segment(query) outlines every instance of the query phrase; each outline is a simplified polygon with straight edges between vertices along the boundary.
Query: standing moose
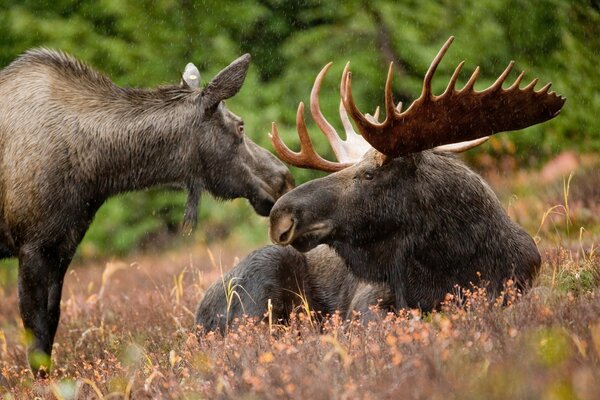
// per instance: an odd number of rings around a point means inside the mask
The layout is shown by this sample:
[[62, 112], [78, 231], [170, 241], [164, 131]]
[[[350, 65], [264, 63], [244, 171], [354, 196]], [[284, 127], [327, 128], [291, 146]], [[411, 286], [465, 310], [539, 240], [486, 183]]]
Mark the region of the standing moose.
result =
[[[319, 287], [333, 288], [339, 293], [350, 290], [351, 294], [339, 303], [340, 296], [317, 290], [317, 299], [332, 299], [335, 306], [348, 311], [358, 295], [372, 302], [380, 297], [386, 305], [396, 309], [408, 307], [430, 310], [436, 307], [455, 286], [467, 287], [472, 283], [484, 282], [491, 297], [499, 293], [507, 279], [513, 279], [520, 289], [528, 286], [540, 265], [540, 255], [532, 238], [509, 218], [489, 186], [476, 174], [450, 153], [463, 151], [483, 143], [490, 134], [524, 128], [550, 119], [558, 115], [566, 99], [548, 91], [550, 84], [535, 92], [536, 79], [524, 88], [519, 88], [524, 72], [506, 90], [502, 86], [515, 63], [510, 63], [493, 85], [480, 92], [473, 89], [479, 73], [478, 67], [461, 91], [454, 88], [464, 61], [456, 68], [444, 93], [438, 97], [431, 93], [431, 82], [436, 69], [452, 42], [452, 36], [436, 56], [425, 76], [421, 96], [403, 113], [402, 104], [394, 105], [391, 91], [392, 65], [389, 70], [385, 90], [386, 120], [380, 124], [377, 110], [373, 116], [360, 114], [353, 100], [349, 67], [344, 70], [341, 83], [340, 113], [347, 137], [346, 141], [341, 140], [319, 110], [318, 95], [322, 80], [330, 65], [326, 65], [317, 78], [311, 94], [311, 112], [317, 124], [327, 137], [338, 159], [338, 163], [327, 161], [314, 152], [303, 119], [304, 104], [298, 105], [297, 126], [302, 148], [300, 153], [291, 152], [281, 141], [274, 123], [270, 137], [280, 158], [292, 165], [335, 173], [302, 185], [282, 196], [270, 213], [270, 238], [282, 246], [290, 245], [303, 254], [284, 246], [268, 258], [272, 271], [289, 270], [289, 275], [308, 273], [295, 288], [302, 290], [302, 285], [312, 288], [311, 282], [321, 282]], [[280, 295], [272, 289], [283, 274], [272, 272], [263, 286], [251, 286], [250, 297], [280, 299]], [[204, 304], [220, 305], [214, 289], [210, 289], [197, 311], [197, 322], [210, 330], [220, 326], [206, 317]], [[335, 277], [317, 254], [323, 251], [324, 244], [341, 259], [345, 269], [334, 263]], [[251, 260], [244, 260], [230, 275], [245, 277], [236, 282], [242, 287], [252, 275], [244, 270], [257, 268]], [[348, 285], [344, 274], [349, 274], [371, 286]], [[354, 132], [347, 113], [354, 121], [362, 136]], [[333, 279], [335, 284], [323, 285], [322, 279]], [[302, 260], [299, 268], [293, 257]], [[255, 310], [253, 316], [261, 316], [260, 310]], [[238, 316], [229, 312], [228, 319]]]
[[199, 87], [199, 77], [193, 65], [188, 65], [181, 84], [151, 89], [132, 89], [118, 87], [102, 74], [63, 53], [42, 49], [27, 52], [0, 72], [0, 256], [5, 257], [16, 256], [19, 260], [18, 286], [20, 310], [25, 328], [33, 334], [34, 341], [29, 350], [29, 360], [34, 373], [44, 375], [49, 366], [52, 346], [59, 320], [61, 294], [64, 276], [76, 249], [98, 209], [106, 199], [115, 194], [165, 184], [186, 187], [189, 195], [185, 218], [186, 225], [194, 225], [200, 193], [205, 190], [222, 199], [247, 198], [259, 215], [267, 216], [277, 198], [293, 187], [293, 180], [286, 167], [266, 150], [258, 146], [245, 136], [243, 121], [227, 109], [223, 101], [235, 95], [243, 84], [250, 61], [250, 55], [243, 55], [225, 68], [203, 89]]

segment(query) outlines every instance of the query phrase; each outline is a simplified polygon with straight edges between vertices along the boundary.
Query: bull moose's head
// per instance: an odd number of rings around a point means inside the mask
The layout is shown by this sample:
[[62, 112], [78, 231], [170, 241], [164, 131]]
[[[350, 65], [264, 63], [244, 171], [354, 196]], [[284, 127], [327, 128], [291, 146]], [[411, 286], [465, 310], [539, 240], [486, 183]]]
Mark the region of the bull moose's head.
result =
[[[448, 215], [455, 213], [446, 223], [456, 224], [466, 217], [460, 215], [484, 212], [490, 197], [482, 193], [480, 178], [461, 164], [439, 161], [450, 157], [446, 152], [461, 152], [485, 142], [491, 134], [520, 129], [546, 121], [558, 115], [566, 99], [553, 92], [548, 93], [550, 82], [538, 91], [534, 90], [537, 78], [521, 90], [519, 85], [524, 75], [523, 71], [507, 89], [502, 87], [514, 64], [510, 63], [494, 83], [484, 91], [474, 91], [474, 85], [479, 75], [479, 66], [461, 90], [454, 88], [464, 61], [457, 66], [444, 93], [438, 96], [431, 93], [431, 82], [437, 67], [454, 39], [450, 37], [440, 50], [425, 75], [421, 95], [406, 111], [402, 112], [402, 102], [395, 106], [392, 96], [392, 64], [389, 69], [385, 90], [385, 104], [386, 120], [378, 121], [379, 108], [373, 115], [363, 115], [354, 104], [351, 87], [352, 76], [347, 64], [342, 76], [340, 114], [347, 138], [343, 141], [319, 111], [318, 94], [323, 78], [331, 64], [326, 65], [316, 79], [311, 95], [311, 114], [329, 141], [339, 162], [324, 160], [313, 149], [303, 119], [304, 105], [300, 103], [297, 114], [297, 128], [301, 143], [301, 152], [293, 152], [282, 143], [274, 123], [270, 137], [280, 158], [291, 165], [336, 173], [302, 185], [285, 195], [277, 202], [270, 215], [270, 238], [283, 246], [289, 244], [305, 252], [320, 243], [337, 244], [341, 246], [360, 246], [389, 240], [390, 234], [403, 230], [405, 242], [420, 231], [423, 236], [438, 228], [428, 227], [427, 219], [431, 214]], [[361, 136], [354, 132], [348, 114], [357, 126]]]

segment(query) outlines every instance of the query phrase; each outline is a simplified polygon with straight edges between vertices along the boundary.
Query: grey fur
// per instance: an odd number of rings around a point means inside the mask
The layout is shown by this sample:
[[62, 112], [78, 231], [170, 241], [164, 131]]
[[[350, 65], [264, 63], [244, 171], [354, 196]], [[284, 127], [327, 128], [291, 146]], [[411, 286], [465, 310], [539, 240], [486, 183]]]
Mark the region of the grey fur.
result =
[[242, 120], [226, 108], [223, 101], [240, 91], [251, 57], [244, 55], [225, 68], [203, 89], [195, 89], [183, 84], [150, 89], [121, 88], [93, 69], [63, 53], [44, 49], [30, 50], [0, 72], [0, 255], [19, 257], [19, 292], [21, 313], [25, 326], [36, 338], [30, 351], [39, 351], [49, 355], [59, 319], [63, 277], [74, 253], [96, 212], [106, 199], [114, 194], [165, 184], [188, 188], [189, 195], [185, 218], [187, 226], [194, 225], [201, 190], [205, 190], [222, 199], [246, 197], [259, 214], [266, 216], [277, 198], [294, 185], [286, 167], [267, 151], [259, 147], [243, 134]]

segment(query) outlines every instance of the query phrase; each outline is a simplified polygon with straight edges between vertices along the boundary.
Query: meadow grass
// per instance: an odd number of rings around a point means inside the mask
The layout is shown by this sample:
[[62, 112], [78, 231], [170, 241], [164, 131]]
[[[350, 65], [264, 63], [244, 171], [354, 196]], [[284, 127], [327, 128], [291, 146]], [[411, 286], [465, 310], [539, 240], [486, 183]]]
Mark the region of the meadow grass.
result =
[[[600, 216], [590, 216], [580, 200], [568, 194], [577, 183], [576, 176], [570, 181], [565, 177], [563, 194], [558, 207], [546, 198], [519, 196], [510, 201], [509, 213], [535, 235], [544, 262], [532, 288], [525, 293], [516, 292], [509, 281], [499, 299], [489, 299], [483, 288], [465, 288], [448, 297], [440, 310], [426, 315], [411, 309], [364, 325], [333, 315], [317, 324], [299, 293], [299, 309], [284, 326], [267, 312], [264, 321], [234, 320], [226, 336], [213, 333], [197, 336], [193, 311], [210, 283], [220, 281], [231, 300], [242, 287], [223, 280], [223, 265], [231, 267], [238, 255], [235, 246], [198, 246], [164, 253], [159, 257], [149, 255], [73, 268], [69, 271], [63, 293], [61, 321], [53, 353], [53, 369], [48, 380], [34, 381], [26, 363], [25, 336], [19, 316], [15, 285], [0, 285], [0, 399], [172, 398], [194, 399], [219, 398], [378, 399], [382, 398], [435, 399], [503, 399], [507, 398], [600, 399], [600, 257], [597, 247]], [[584, 220], [589, 224], [585, 228], [577, 223]]]

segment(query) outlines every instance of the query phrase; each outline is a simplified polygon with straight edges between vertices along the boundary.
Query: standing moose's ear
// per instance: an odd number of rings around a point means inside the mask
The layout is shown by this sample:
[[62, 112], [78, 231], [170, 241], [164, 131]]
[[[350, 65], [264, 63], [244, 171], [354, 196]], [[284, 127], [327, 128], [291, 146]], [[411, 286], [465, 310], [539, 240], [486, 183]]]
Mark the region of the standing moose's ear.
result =
[[206, 110], [218, 104], [218, 103], [231, 97], [238, 93], [245, 79], [251, 58], [250, 54], [245, 54], [234, 61], [228, 66], [218, 73], [216, 77], [210, 82], [202, 92], [202, 104]]
[[197, 67], [192, 63], [188, 63], [185, 68], [184, 72], [182, 76], [182, 83], [181, 81], [182, 86], [186, 85], [192, 89], [198, 89], [200, 85], [200, 73]]

